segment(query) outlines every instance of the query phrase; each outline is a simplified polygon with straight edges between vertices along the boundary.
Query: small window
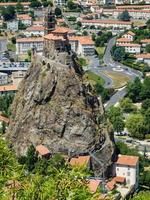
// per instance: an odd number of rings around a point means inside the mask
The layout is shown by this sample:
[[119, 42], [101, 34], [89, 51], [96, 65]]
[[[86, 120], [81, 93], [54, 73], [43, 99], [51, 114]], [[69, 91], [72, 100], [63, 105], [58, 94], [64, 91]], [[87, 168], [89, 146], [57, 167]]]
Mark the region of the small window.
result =
[[127, 172], [127, 176], [130, 176], [130, 172]]

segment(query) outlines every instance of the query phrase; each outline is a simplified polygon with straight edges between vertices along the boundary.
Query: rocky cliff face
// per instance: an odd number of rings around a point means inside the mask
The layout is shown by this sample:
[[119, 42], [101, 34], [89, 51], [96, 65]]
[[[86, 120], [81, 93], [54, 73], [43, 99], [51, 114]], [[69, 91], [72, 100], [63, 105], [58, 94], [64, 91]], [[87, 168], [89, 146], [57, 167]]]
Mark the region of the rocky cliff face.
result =
[[[12, 145], [17, 154], [24, 154], [32, 142], [35, 145], [42, 144], [48, 147], [52, 153], [60, 152], [61, 153], [69, 156], [88, 153], [89, 151], [94, 153], [99, 160], [106, 166], [111, 164], [111, 159], [114, 151], [113, 144], [111, 140], [111, 129], [106, 121], [102, 103], [96, 96], [92, 87], [90, 86], [82, 73], [82, 70], [72, 63], [71, 66], [58, 61], [58, 57], [50, 60], [45, 59], [35, 56], [25, 77], [21, 84], [12, 106], [12, 113], [11, 122], [7, 133], [7, 137]], [[93, 160], [92, 164], [96, 172], [100, 171], [101, 167], [98, 163]]]

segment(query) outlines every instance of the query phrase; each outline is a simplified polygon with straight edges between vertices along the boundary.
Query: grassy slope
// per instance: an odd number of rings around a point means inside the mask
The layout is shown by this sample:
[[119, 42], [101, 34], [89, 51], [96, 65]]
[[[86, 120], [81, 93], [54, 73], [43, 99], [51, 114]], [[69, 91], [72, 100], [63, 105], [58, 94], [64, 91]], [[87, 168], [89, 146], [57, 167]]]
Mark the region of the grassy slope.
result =
[[90, 82], [92, 83], [90, 84], [96, 84], [97, 83], [103, 85], [104, 85], [104, 81], [101, 77], [90, 71], [87, 71], [85, 75], [89, 81]]

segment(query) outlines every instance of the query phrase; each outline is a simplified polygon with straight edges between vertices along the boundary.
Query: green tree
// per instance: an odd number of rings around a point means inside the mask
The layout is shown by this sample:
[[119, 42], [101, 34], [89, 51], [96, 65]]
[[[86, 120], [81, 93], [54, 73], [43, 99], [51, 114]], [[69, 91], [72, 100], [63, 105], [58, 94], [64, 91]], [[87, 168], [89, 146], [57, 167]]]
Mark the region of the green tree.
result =
[[133, 114], [129, 116], [126, 121], [126, 126], [128, 130], [132, 137], [138, 138], [139, 139], [143, 139], [145, 137], [146, 129], [145, 122], [144, 118], [142, 114]]
[[142, 106], [141, 106], [143, 111], [145, 112], [149, 107], [150, 109], [150, 99], [146, 99], [142, 102]]
[[60, 8], [56, 7], [55, 11], [55, 15], [58, 17], [62, 16], [62, 12]]
[[147, 133], [150, 133], [150, 106], [145, 112], [144, 114], [145, 124], [147, 131]]
[[147, 44], [145, 49], [147, 53], [150, 53], [150, 44]]
[[124, 121], [123, 114], [120, 108], [118, 107], [111, 106], [107, 112], [108, 119], [109, 119], [113, 126], [114, 131], [120, 132], [124, 130], [124, 125], [125, 127]]
[[74, 0], [68, 0], [67, 3], [67, 7], [71, 10], [73, 10], [77, 8], [76, 4], [72, 1]]
[[148, 21], [146, 23], [148, 29], [150, 29], [150, 19], [148, 19]]
[[120, 108], [119, 107], [111, 106], [107, 112], [107, 115], [109, 119], [111, 122], [112, 124], [115, 120], [116, 121], [117, 118], [119, 117], [123, 118], [123, 114]]
[[141, 95], [142, 88], [142, 84], [139, 78], [136, 78], [133, 83], [129, 83], [127, 86], [127, 96], [131, 99], [132, 99], [133, 102], [137, 102], [141, 100], [140, 93]]
[[24, 9], [22, 4], [20, 3], [22, 2], [17, 2], [16, 9], [17, 13], [19, 13], [23, 12]]
[[85, 29], [82, 34], [84, 36], [88, 36], [88, 33]]
[[116, 117], [115, 121], [113, 123], [113, 127], [114, 131], [119, 132], [119, 133], [124, 130], [125, 124], [122, 118], [123, 117]]
[[16, 39], [17, 38], [13, 37], [11, 39], [12, 44], [16, 44]]
[[30, 6], [33, 8], [37, 8], [42, 6], [41, 2], [37, 0], [32, 0]]
[[133, 104], [132, 100], [128, 98], [125, 98], [121, 100], [120, 103], [120, 108], [121, 108], [123, 112], [128, 113], [132, 112], [136, 110], [136, 108]]
[[80, 29], [82, 27], [82, 23], [79, 21], [77, 21], [77, 25]]
[[139, 193], [132, 198], [132, 200], [148, 200], [150, 196], [150, 192], [148, 191], [143, 191]]
[[119, 62], [125, 59], [126, 53], [125, 52], [125, 48], [123, 47], [117, 47], [114, 51], [113, 55], [114, 59], [114, 60]]
[[4, 134], [6, 130], [6, 123], [4, 122], [3, 121], [0, 129], [0, 131], [3, 135]]
[[130, 21], [131, 16], [130, 16], [128, 11], [126, 10], [122, 12], [118, 17], [119, 20], [126, 21]]
[[16, 7], [10, 6], [6, 7], [8, 8], [3, 7], [2, 10], [2, 12], [1, 13], [5, 21], [11, 20], [15, 18], [15, 13], [16, 15], [15, 8]]
[[141, 97], [141, 99], [145, 99], [150, 98], [150, 78], [148, 77], [147, 76], [144, 80], [141, 91], [140, 95]]
[[26, 167], [28, 170], [29, 171], [33, 171], [35, 168], [36, 164], [38, 160], [38, 153], [36, 151], [34, 146], [32, 144], [28, 149], [26, 157]]

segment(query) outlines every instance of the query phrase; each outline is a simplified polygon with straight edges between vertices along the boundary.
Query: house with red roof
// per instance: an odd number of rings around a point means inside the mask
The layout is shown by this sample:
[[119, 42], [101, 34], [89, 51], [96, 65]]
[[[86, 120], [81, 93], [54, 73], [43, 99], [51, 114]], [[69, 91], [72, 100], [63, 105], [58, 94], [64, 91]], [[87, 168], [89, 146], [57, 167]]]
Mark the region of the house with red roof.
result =
[[39, 145], [37, 146], [36, 147], [36, 152], [38, 153], [39, 157], [50, 158], [51, 154], [48, 148], [43, 145]]
[[147, 63], [150, 67], [150, 53], [142, 53], [144, 54], [139, 54], [135, 55], [137, 62], [142, 62]]
[[137, 156], [120, 155], [119, 155], [117, 161], [116, 161], [114, 166], [115, 168], [116, 179], [114, 180], [117, 182], [122, 182], [126, 181], [127, 186], [130, 187], [138, 188], [139, 182], [139, 157]]
[[91, 179], [87, 181], [87, 185], [91, 193], [95, 193], [98, 189], [102, 181], [98, 179]]
[[121, 36], [123, 37], [121, 38], [125, 38], [131, 41], [135, 40], [134, 39], [135, 33], [131, 32], [133, 31], [129, 31]]
[[35, 25], [28, 27], [25, 32], [25, 34], [27, 37], [36, 36], [44, 36], [44, 33], [45, 27], [40, 25]]
[[91, 159], [89, 155], [85, 156], [80, 156], [71, 158], [70, 162], [69, 162], [71, 166], [81, 166], [79, 167], [86, 166], [88, 168], [90, 168], [90, 165]]
[[69, 37], [69, 42], [71, 45], [71, 49], [79, 55], [82, 56], [90, 55], [94, 55], [95, 51], [95, 46], [93, 41], [91, 37], [89, 36], [72, 36], [74, 37]]
[[24, 24], [26, 26], [31, 26], [32, 24], [32, 18], [33, 17], [29, 16], [29, 14], [18, 14], [17, 17], [18, 20], [22, 22], [22, 24]]
[[40, 53], [44, 52], [43, 51], [44, 39], [41, 37], [31, 37], [27, 38], [18, 38], [16, 41], [16, 54], [23, 55], [27, 54], [28, 50], [30, 50], [34, 47], [36, 47], [36, 51]]

